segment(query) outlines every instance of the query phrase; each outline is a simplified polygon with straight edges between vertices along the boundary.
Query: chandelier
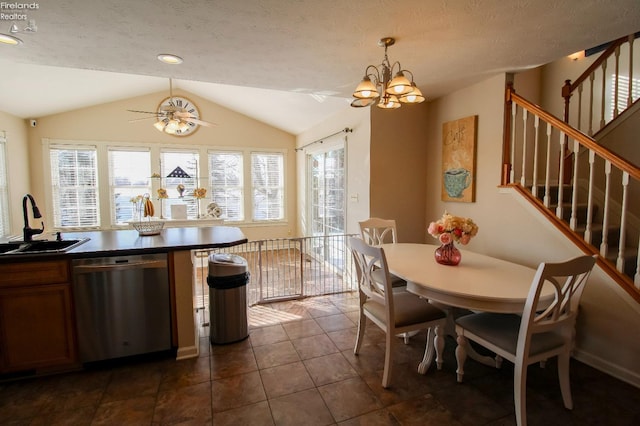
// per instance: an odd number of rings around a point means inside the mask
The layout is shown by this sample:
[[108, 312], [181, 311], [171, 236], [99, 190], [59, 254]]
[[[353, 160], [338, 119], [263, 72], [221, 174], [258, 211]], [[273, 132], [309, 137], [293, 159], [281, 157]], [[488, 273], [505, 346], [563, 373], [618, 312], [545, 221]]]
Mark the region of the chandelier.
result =
[[[365, 71], [365, 75], [354, 91], [353, 95], [354, 99], [351, 104], [352, 107], [366, 107], [378, 101], [377, 106], [384, 109], [395, 109], [400, 107], [402, 103], [413, 104], [423, 102], [425, 99], [421, 92], [414, 82], [412, 73], [408, 70], [402, 68], [399, 62], [390, 63], [387, 54], [387, 48], [395, 43], [395, 39], [390, 37], [384, 37], [378, 43], [379, 46], [384, 47], [385, 51], [383, 62], [379, 66], [369, 65]], [[405, 73], [411, 75], [411, 82], [405, 75]]]

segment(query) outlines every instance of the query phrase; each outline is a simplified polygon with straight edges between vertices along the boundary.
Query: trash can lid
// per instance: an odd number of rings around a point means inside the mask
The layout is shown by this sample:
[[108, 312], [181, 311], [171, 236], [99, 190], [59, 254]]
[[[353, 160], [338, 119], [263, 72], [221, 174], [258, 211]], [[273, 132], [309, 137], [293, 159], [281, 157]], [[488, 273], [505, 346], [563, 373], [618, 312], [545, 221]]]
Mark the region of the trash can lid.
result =
[[209, 276], [225, 276], [241, 274], [247, 271], [247, 261], [242, 257], [234, 254], [218, 253], [209, 255]]

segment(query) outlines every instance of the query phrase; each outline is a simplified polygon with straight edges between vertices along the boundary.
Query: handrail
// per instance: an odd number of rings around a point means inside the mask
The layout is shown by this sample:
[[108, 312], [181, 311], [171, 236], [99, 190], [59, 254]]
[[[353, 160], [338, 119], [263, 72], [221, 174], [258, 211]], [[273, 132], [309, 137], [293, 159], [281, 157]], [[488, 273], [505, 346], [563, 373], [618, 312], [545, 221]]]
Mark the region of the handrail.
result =
[[[633, 178], [640, 180], [640, 169], [632, 163], [621, 157], [605, 147], [597, 143], [593, 138], [574, 128], [558, 118], [544, 110], [539, 106], [518, 95], [512, 85], [507, 85], [507, 93], [506, 97], [508, 101], [513, 102], [531, 111], [561, 131], [566, 135], [576, 140], [582, 145], [593, 151], [616, 167], [628, 173]], [[505, 137], [511, 136], [505, 134]]]
[[[505, 92], [505, 114], [501, 186], [515, 188], [526, 195], [529, 200], [581, 249], [590, 254], [599, 251], [599, 264], [604, 265], [603, 270], [617, 282], [636, 300], [640, 302], [640, 261], [637, 254], [640, 246], [638, 239], [638, 207], [631, 200], [637, 197], [637, 184], [640, 180], [640, 168], [598, 143], [592, 138], [515, 93], [512, 83], [508, 83]], [[579, 155], [583, 147], [588, 150], [588, 157]], [[568, 152], [570, 161], [565, 161]]]
[[[561, 94], [564, 99], [564, 121], [569, 124], [572, 104], [571, 97], [577, 92], [578, 97], [574, 107], [576, 116], [572, 118], [571, 124], [580, 130], [585, 130], [590, 137], [601, 131], [605, 126], [633, 104], [636, 83], [633, 77], [634, 71], [634, 41], [638, 33], [622, 37], [611, 42], [598, 58], [573, 82], [566, 80], [562, 88]], [[621, 49], [622, 45], [628, 45], [628, 55], [621, 63]], [[612, 116], [605, 113], [607, 105], [611, 107]], [[626, 72], [621, 69], [621, 65], [629, 66]], [[614, 77], [610, 86], [608, 82], [610, 76]], [[607, 96], [612, 97], [608, 102]], [[583, 87], [585, 93], [583, 98]]]
[[[571, 80], [565, 80], [565, 85], [562, 92], [563, 96], [569, 95], [596, 70], [601, 66], [603, 62], [607, 60], [610, 56], [614, 54], [617, 48], [629, 40], [629, 36], [625, 36], [613, 41], [605, 51], [571, 84]], [[569, 91], [565, 94], [565, 90]]]

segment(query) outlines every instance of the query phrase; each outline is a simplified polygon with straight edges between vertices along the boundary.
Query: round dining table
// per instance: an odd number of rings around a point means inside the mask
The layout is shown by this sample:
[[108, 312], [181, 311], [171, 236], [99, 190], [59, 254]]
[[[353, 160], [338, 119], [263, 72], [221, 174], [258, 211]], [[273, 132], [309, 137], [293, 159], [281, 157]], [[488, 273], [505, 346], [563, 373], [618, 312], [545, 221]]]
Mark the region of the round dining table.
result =
[[[448, 306], [468, 309], [474, 311], [485, 311], [501, 313], [522, 313], [536, 270], [522, 265], [466, 250], [461, 250], [462, 260], [458, 266], [443, 265], [436, 262], [433, 255], [437, 245], [412, 243], [391, 243], [382, 245], [387, 260], [389, 272], [407, 281], [407, 290], [428, 299]], [[544, 287], [540, 300], [553, 297], [553, 290], [550, 285]]]

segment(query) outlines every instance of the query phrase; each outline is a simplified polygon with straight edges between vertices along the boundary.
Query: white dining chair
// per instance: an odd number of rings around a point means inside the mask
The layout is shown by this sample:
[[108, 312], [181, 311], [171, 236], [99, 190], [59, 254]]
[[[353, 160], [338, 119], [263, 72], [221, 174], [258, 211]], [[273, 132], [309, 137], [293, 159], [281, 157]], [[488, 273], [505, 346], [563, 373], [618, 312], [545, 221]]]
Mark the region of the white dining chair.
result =
[[[404, 291], [398, 292], [393, 290], [387, 263], [383, 248], [368, 245], [365, 241], [359, 238], [351, 237], [349, 241], [349, 246], [352, 252], [355, 264], [359, 286], [359, 310], [358, 331], [354, 350], [354, 354], [358, 355], [364, 338], [366, 322], [368, 318], [386, 333], [385, 344], [385, 358], [382, 385], [386, 389], [391, 383], [394, 346], [396, 342], [395, 336], [402, 333], [428, 329], [424, 358], [417, 369], [421, 374], [425, 374], [433, 360], [434, 350], [436, 354], [436, 363], [439, 370], [442, 366], [442, 355], [444, 347], [443, 329], [446, 319], [445, 313], [425, 300], [411, 293]], [[435, 329], [433, 339], [431, 329]]]
[[[457, 381], [462, 383], [466, 356], [467, 338], [487, 348], [496, 354], [496, 367], [500, 367], [503, 359], [507, 359], [514, 364], [514, 398], [516, 421], [519, 426], [526, 426], [526, 390], [527, 366], [554, 357], [558, 358], [558, 376], [564, 404], [567, 409], [573, 409], [570, 387], [569, 368], [571, 352], [573, 346], [575, 325], [580, 298], [596, 260], [595, 256], [581, 256], [561, 263], [541, 263], [533, 279], [522, 315], [490, 313], [486, 312], [470, 314], [456, 319], [457, 346], [455, 351], [458, 365], [457, 372]], [[543, 288], [549, 286], [553, 289], [553, 297], [541, 297]]]
[[[396, 221], [392, 219], [370, 218], [359, 223], [362, 239], [368, 244], [374, 246], [379, 246], [386, 243], [398, 243], [397, 238]], [[393, 288], [397, 291], [406, 291], [406, 281], [390, 272]], [[411, 333], [403, 333], [397, 337], [403, 338], [405, 344], [408, 344], [411, 336], [417, 334], [417, 332]]]

